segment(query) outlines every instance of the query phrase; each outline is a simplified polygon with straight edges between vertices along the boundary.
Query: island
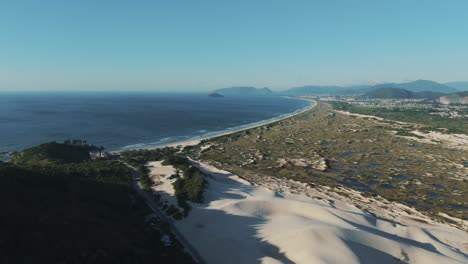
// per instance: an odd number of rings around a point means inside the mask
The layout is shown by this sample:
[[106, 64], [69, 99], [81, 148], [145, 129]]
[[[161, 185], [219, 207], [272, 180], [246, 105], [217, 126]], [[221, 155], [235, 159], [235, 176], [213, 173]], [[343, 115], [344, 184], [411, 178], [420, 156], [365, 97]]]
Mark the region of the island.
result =
[[224, 96], [222, 94], [215, 92], [211, 93], [207, 96], [214, 98], [223, 98]]

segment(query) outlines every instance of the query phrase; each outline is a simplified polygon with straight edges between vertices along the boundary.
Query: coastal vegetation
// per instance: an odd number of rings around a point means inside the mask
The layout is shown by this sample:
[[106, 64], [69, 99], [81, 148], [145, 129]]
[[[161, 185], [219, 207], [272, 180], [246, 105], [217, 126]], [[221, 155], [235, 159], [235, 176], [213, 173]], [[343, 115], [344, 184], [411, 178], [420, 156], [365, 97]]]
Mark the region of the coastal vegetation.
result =
[[[136, 150], [126, 151], [121, 154], [124, 160], [136, 168], [139, 176], [140, 182], [143, 188], [150, 193], [153, 193], [151, 187], [154, 183], [149, 175], [150, 171], [146, 166], [147, 163], [153, 161], [162, 161], [162, 165], [167, 166], [173, 166], [177, 171], [176, 175], [173, 175], [176, 179], [173, 185], [178, 204], [184, 211], [184, 215], [187, 216], [191, 208], [188, 201], [199, 203], [203, 202], [203, 194], [206, 187], [206, 181], [202, 172], [196, 167], [191, 164], [189, 159], [181, 153], [177, 153], [179, 149], [166, 147], [166, 148], [147, 150]], [[177, 215], [176, 208], [167, 207], [166, 213], [169, 215]], [[159, 202], [159, 197], [156, 193], [153, 197]]]
[[[423, 131], [429, 131], [434, 130], [439, 131], [443, 131], [447, 133], [457, 133], [468, 134], [468, 123], [455, 118], [448, 118], [445, 116], [435, 115], [434, 107], [414, 107], [394, 106], [390, 107], [382, 105], [370, 106], [355, 105], [344, 102], [338, 102], [329, 102], [335, 109], [359, 114], [370, 115], [380, 117], [388, 120], [420, 124], [424, 125]], [[461, 115], [467, 115], [468, 112], [467, 108], [461, 110]]]
[[49, 263], [193, 263], [191, 257], [184, 252], [181, 246], [177, 243], [170, 247], [161, 242], [161, 237], [169, 233], [158, 228], [151, 228], [144, 218], [151, 213], [149, 209], [132, 188], [129, 168], [121, 162], [102, 159], [90, 160], [83, 147], [57, 143], [47, 143], [18, 153], [12, 161], [0, 164], [0, 198], [2, 202], [2, 217], [0, 221], [1, 244], [0, 251], [0, 263], [28, 263], [32, 262]]
[[[468, 218], [468, 201], [465, 192], [468, 182], [466, 178], [466, 164], [467, 154], [466, 150], [449, 148], [442, 145], [419, 142], [400, 135], [404, 133], [409, 133], [414, 129], [414, 125], [403, 125], [393, 121], [359, 118], [335, 112], [329, 104], [319, 103], [316, 107], [302, 114], [272, 124], [203, 141], [198, 147], [187, 150], [187, 154], [194, 158], [204, 161], [234, 173], [253, 182], [261, 182], [264, 175], [295, 180], [313, 187], [315, 184], [338, 188], [342, 186], [357, 190], [368, 196], [382, 196], [388, 200], [402, 203], [415, 208], [435, 218], [441, 219], [439, 212], [464, 219]], [[464, 125], [458, 120], [457, 126], [452, 120], [445, 120], [446, 124], [452, 124], [452, 129], [462, 129]], [[442, 118], [438, 125], [444, 124]]]
[[85, 161], [91, 159], [89, 152], [89, 147], [82, 145], [75, 145], [63, 144], [55, 142], [49, 142], [40, 145], [29, 148], [15, 154], [12, 159], [13, 163], [18, 164], [43, 165], [49, 164], [72, 163]]
[[174, 167], [179, 171], [178, 175], [176, 175], [177, 179], [174, 183], [174, 188], [178, 203], [184, 210], [184, 214], [187, 215], [190, 209], [190, 205], [186, 202], [189, 201], [199, 203], [203, 203], [203, 194], [207, 184], [203, 173], [196, 167], [191, 164], [188, 158], [181, 156], [177, 156], [173, 155], [168, 157], [163, 161], [162, 165], [170, 165]]

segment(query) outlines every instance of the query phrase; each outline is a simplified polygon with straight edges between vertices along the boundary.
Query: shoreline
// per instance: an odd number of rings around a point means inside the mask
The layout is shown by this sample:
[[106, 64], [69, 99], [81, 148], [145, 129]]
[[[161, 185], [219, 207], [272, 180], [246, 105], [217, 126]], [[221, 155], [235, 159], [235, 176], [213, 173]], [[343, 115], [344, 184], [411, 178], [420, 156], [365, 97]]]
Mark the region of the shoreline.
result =
[[169, 147], [176, 147], [180, 146], [182, 148], [189, 146], [193, 146], [198, 145], [201, 141], [218, 137], [232, 134], [250, 129], [259, 127], [280, 121], [296, 116], [314, 108], [317, 104], [317, 101], [308, 98], [300, 97], [288, 97], [288, 98], [308, 101], [312, 104], [304, 108], [300, 109], [288, 114], [281, 115], [277, 117], [271, 119], [260, 121], [254, 123], [248, 124], [238, 128], [231, 131], [227, 130], [211, 132], [213, 134], [190, 139], [178, 141], [170, 143], [164, 143], [147, 147], [139, 148], [132, 148], [122, 149], [114, 151], [109, 151], [112, 153], [118, 153], [123, 152], [128, 150], [145, 149], [155, 149]]

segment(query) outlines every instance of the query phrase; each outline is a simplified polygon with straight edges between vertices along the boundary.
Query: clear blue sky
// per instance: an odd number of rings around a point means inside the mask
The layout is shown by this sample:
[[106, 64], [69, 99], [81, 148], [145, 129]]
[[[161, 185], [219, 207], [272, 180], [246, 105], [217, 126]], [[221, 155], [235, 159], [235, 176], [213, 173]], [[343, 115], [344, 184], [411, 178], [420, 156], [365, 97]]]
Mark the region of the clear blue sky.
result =
[[233, 0], [229, 1], [215, 0], [158, 1], [116, 0], [0, 0], [0, 90], [43, 89], [77, 90], [102, 89], [201, 90], [240, 85], [281, 88], [311, 84], [350, 84], [427, 79], [443, 82], [448, 81], [468, 80], [468, 0], [331, 0], [315, 1]]

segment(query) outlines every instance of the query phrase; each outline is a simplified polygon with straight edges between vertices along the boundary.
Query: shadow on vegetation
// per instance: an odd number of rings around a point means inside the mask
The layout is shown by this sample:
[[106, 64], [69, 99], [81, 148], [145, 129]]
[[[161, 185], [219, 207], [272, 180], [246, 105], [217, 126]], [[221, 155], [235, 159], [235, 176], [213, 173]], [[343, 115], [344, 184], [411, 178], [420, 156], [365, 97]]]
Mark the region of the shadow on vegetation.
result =
[[[122, 167], [121, 173], [106, 176], [121, 178], [99, 179], [79, 178], [75, 172], [65, 175], [56, 175], [57, 170], [53, 167], [48, 174], [46, 167], [38, 168], [8, 165], [0, 167], [0, 199], [2, 203], [2, 216], [0, 220], [0, 263], [165, 263], [192, 263], [191, 258], [175, 247], [166, 248], [160, 241], [161, 234], [157, 230], [149, 229], [143, 219], [150, 212], [145, 204], [140, 200], [129, 184], [129, 171]], [[86, 163], [87, 167], [93, 163]]]

